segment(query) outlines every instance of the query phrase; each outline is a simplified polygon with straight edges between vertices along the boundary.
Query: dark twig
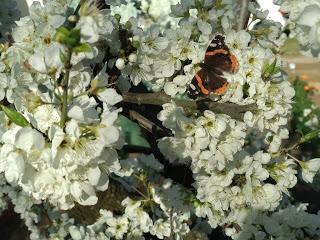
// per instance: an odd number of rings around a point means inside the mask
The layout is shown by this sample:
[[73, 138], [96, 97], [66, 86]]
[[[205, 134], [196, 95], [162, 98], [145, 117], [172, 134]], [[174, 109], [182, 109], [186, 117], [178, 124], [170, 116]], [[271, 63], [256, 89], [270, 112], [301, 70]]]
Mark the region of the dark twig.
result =
[[156, 105], [160, 106], [171, 101], [171, 99], [169, 96], [162, 93], [131, 93], [127, 92], [129, 93], [124, 93], [122, 94], [123, 100], [124, 102], [128, 102], [137, 104], [141, 105], [142, 104]]
[[159, 126], [156, 125], [151, 121], [143, 116], [139, 113], [135, 111], [131, 110], [130, 109], [129, 114], [130, 118], [133, 120], [137, 121], [139, 125], [148, 131], [148, 132], [153, 133], [153, 130]]
[[140, 126], [145, 129], [149, 132], [156, 136], [162, 137], [164, 136], [168, 136], [172, 135], [171, 131], [170, 130], [163, 127], [161, 127], [157, 125], [153, 122], [143, 116], [139, 113], [133, 110], [130, 110], [129, 113], [130, 118], [135, 121], [137, 121]]
[[210, 110], [216, 113], [229, 115], [230, 117], [235, 119], [242, 120], [245, 112], [248, 111], [255, 111], [257, 108], [255, 104], [245, 105], [239, 105], [231, 103], [224, 103], [214, 102], [208, 99], [203, 99], [195, 101], [187, 100], [183, 100], [173, 99], [169, 96], [163, 93], [123, 93], [123, 101], [138, 104], [156, 105], [160, 106], [166, 103], [173, 101], [179, 106], [185, 109], [190, 110], [198, 110], [202, 111], [206, 110]]
[[206, 110], [210, 110], [216, 113], [229, 115], [231, 118], [235, 119], [242, 120], [244, 116], [244, 113], [248, 111], [253, 111], [257, 110], [257, 106], [254, 104], [244, 105], [240, 105], [232, 103], [222, 103], [210, 101], [205, 99], [206, 100], [200, 100], [196, 102], [198, 111], [199, 110], [203, 110], [202, 111]]

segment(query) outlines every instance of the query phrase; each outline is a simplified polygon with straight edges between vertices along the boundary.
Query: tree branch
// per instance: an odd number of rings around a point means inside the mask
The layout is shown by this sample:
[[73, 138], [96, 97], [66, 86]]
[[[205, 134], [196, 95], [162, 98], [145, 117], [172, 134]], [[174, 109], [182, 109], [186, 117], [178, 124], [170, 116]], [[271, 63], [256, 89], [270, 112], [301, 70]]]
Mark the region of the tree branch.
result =
[[156, 138], [161, 137], [168, 136], [172, 136], [172, 132], [170, 130], [163, 127], [161, 127], [157, 125], [153, 122], [146, 118], [136, 111], [130, 110], [129, 113], [130, 118], [135, 121], [137, 121], [140, 126], [145, 129], [149, 132], [153, 134]]
[[240, 6], [239, 19], [237, 27], [237, 31], [239, 31], [246, 28], [247, 25], [249, 20], [249, 16], [250, 16], [248, 8], [248, 2], [249, 4], [250, 0], [239, 0], [240, 2]]
[[68, 96], [69, 80], [71, 68], [72, 49], [68, 49], [67, 51], [66, 62], [64, 65], [65, 69], [65, 75], [63, 80], [62, 81], [61, 87], [63, 88], [62, 102], [61, 105], [61, 114], [60, 127], [63, 128], [64, 128], [68, 117], [67, 115], [68, 109]]
[[174, 101], [176, 105], [192, 111], [193, 110], [198, 110], [202, 111], [206, 110], [210, 110], [216, 113], [229, 115], [233, 119], [243, 120], [244, 113], [247, 111], [255, 111], [257, 108], [255, 104], [245, 105], [239, 105], [231, 103], [222, 103], [210, 101], [209, 99], [203, 99], [195, 101], [191, 100], [185, 100], [173, 99], [169, 96], [163, 93], [123, 93], [122, 96], [124, 102], [128, 102], [137, 104], [156, 105], [161, 106], [166, 103], [171, 103], [169, 102]]

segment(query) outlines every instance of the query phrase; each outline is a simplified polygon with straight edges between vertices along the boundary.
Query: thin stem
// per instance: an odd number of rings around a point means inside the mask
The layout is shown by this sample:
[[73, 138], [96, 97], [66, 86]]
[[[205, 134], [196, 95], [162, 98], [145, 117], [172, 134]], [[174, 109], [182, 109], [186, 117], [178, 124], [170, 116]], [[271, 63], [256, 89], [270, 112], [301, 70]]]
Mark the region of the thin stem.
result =
[[281, 152], [283, 153], [287, 153], [295, 149], [301, 144], [303, 143], [301, 140], [297, 142], [287, 148], [282, 149]]
[[45, 105], [51, 105], [58, 106], [60, 104], [56, 103], [44, 102], [41, 102]]
[[[140, 195], [146, 198], [145, 199], [149, 201], [151, 200], [147, 184], [138, 176], [135, 174], [133, 174], [133, 178], [134, 177], [143, 184], [143, 185], [146, 189], [147, 193], [147, 195], [146, 195], [140, 191], [138, 193], [142, 194]], [[137, 192], [138, 190], [135, 189]], [[134, 186], [132, 187], [134, 188]]]
[[314, 138], [318, 136], [320, 132], [320, 130], [315, 130], [311, 132], [310, 132], [304, 136], [303, 136], [296, 142], [290, 146], [286, 148], [281, 149], [280, 152], [281, 153], [287, 153], [295, 149], [300, 145], [310, 141]]
[[130, 186], [130, 187], [143, 197], [145, 198], [145, 200], [149, 201], [149, 198], [143, 193], [134, 186]]
[[82, 96], [91, 94], [90, 88], [89, 90], [87, 90], [73, 97], [74, 99], [78, 98]]
[[170, 225], [170, 235], [169, 239], [172, 240], [174, 239], [173, 224], [173, 208], [172, 208], [168, 211], [170, 211], [169, 215]]
[[70, 49], [67, 50], [66, 62], [64, 66], [65, 68], [65, 75], [63, 80], [61, 86], [63, 90], [62, 100], [61, 107], [61, 114], [60, 127], [63, 129], [67, 120], [68, 102], [68, 95], [69, 81], [71, 66], [72, 68], [71, 64], [72, 50]]
[[299, 160], [295, 157], [288, 153], [286, 155], [291, 158], [295, 161], [300, 164], [301, 161]]
[[108, 84], [102, 87], [92, 87], [91, 85], [91, 88], [73, 97], [75, 99], [85, 95], [97, 95], [97, 91], [100, 89], [103, 89], [105, 87], [110, 87], [116, 84], [112, 83], [110, 84]]

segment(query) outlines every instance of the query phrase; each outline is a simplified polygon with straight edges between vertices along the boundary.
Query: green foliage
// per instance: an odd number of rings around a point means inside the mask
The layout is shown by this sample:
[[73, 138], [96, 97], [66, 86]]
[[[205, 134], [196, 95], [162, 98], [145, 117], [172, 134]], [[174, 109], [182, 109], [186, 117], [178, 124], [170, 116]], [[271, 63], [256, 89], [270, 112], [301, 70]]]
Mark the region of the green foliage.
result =
[[[310, 98], [310, 92], [305, 90], [306, 83], [300, 80], [296, 80], [294, 83], [294, 87], [296, 92], [293, 105], [292, 127], [293, 132], [297, 132], [302, 134], [303, 149], [304, 153], [310, 155], [309, 158], [311, 158], [315, 156], [319, 156], [320, 152], [319, 146], [320, 144], [319, 131], [320, 133], [320, 124], [311, 127], [307, 123], [313, 118], [320, 119], [320, 108], [316, 106]], [[307, 115], [304, 114], [305, 110], [307, 110], [311, 108], [311, 112]]]
[[[55, 41], [56, 41], [66, 46], [67, 48], [72, 50], [72, 52], [76, 53], [87, 52], [91, 52], [92, 50], [91, 46], [89, 44], [85, 43], [80, 43], [81, 38], [80, 29], [72, 29], [70, 30], [64, 27], [60, 27], [56, 32], [54, 37]], [[62, 61], [62, 62], [66, 62], [66, 57], [61, 51], [60, 53], [60, 57]]]
[[264, 64], [262, 72], [262, 79], [266, 80], [270, 79], [270, 77], [278, 73], [279, 71], [280, 73], [280, 68], [276, 66], [277, 60], [276, 58], [270, 65], [268, 62]]
[[54, 36], [55, 41], [56, 41], [66, 46], [67, 48], [72, 49], [81, 48], [85, 50], [86, 52], [87, 48], [88, 47], [83, 47], [81, 43], [80, 42], [81, 38], [80, 29], [72, 29], [70, 30], [64, 27], [59, 27], [61, 28], [58, 28]]
[[307, 142], [312, 140], [318, 137], [320, 133], [320, 130], [318, 129], [316, 130], [314, 130], [303, 136], [302, 140], [303, 142]]
[[8, 118], [14, 123], [19, 126], [24, 127], [30, 126], [29, 123], [23, 115], [12, 108], [4, 106], [5, 105], [0, 105], [1, 108]]
[[85, 43], [84, 43], [82, 44], [81, 44], [73, 48], [73, 52], [77, 53], [86, 52], [91, 52], [92, 50], [91, 46], [89, 44]]
[[130, 145], [149, 148], [151, 146], [150, 145], [142, 135], [141, 130], [138, 124], [132, 121], [126, 117], [122, 115], [119, 115], [118, 123], [121, 127], [124, 134], [126, 143], [129, 145]]
[[307, 115], [309, 116], [304, 116], [304, 111], [307, 109], [312, 109], [312, 114], [316, 114], [319, 119], [320, 115], [320, 110], [318, 107], [314, 108], [314, 104], [312, 100], [310, 99], [309, 95], [310, 93], [306, 91], [305, 90], [306, 83], [300, 80], [297, 80], [294, 82], [295, 94], [293, 106], [293, 123], [295, 128], [304, 134], [306, 134], [313, 130], [314, 130], [307, 126], [306, 127], [306, 123], [310, 118], [311, 114]]
[[59, 54], [61, 62], [64, 64], [67, 62], [67, 56], [60, 50]]

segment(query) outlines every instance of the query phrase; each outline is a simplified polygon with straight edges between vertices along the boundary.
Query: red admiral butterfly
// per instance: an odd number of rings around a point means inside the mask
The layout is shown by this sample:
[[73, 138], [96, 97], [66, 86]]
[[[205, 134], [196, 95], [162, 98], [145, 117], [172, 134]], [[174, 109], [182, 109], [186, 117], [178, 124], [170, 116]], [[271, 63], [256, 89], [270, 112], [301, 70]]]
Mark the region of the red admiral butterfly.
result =
[[187, 93], [190, 98], [194, 99], [201, 96], [207, 96], [212, 92], [218, 95], [225, 93], [229, 85], [227, 81], [223, 76], [223, 72], [234, 73], [237, 71], [238, 66], [238, 62], [235, 56], [229, 50], [227, 46], [224, 41], [224, 37], [218, 34], [212, 41], [206, 51], [205, 56], [204, 62], [200, 64], [201, 69], [197, 72], [188, 88]]

